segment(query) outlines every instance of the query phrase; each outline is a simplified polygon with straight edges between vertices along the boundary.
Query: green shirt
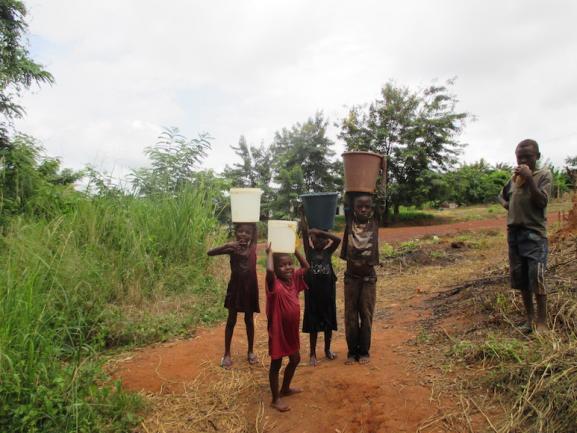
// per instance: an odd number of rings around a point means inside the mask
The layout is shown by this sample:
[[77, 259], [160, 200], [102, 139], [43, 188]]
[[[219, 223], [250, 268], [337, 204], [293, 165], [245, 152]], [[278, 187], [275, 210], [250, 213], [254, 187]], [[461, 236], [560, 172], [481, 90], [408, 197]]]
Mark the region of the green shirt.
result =
[[[529, 188], [526, 183], [520, 187], [511, 179], [501, 191], [501, 197], [504, 201], [509, 203], [507, 227], [522, 227], [536, 232], [546, 239], [547, 236], [547, 204], [543, 207], [538, 206], [533, 202]], [[544, 193], [548, 202], [552, 186], [552, 173], [547, 169], [540, 169], [533, 172], [533, 178], [538, 189]]]

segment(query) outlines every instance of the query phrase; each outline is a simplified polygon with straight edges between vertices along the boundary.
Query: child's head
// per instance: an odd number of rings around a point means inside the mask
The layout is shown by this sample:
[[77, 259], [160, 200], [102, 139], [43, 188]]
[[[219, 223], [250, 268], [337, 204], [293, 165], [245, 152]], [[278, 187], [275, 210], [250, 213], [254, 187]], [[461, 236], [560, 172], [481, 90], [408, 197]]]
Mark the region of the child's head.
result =
[[291, 255], [286, 253], [273, 253], [273, 259], [274, 269], [276, 277], [282, 280], [286, 281], [290, 281], [293, 275], [294, 271], [293, 259]]
[[365, 222], [369, 220], [372, 215], [373, 209], [373, 198], [371, 194], [367, 193], [363, 193], [354, 197], [352, 202], [354, 214], [356, 218], [359, 222]]
[[515, 151], [518, 166], [519, 165], [527, 165], [531, 170], [535, 170], [537, 161], [540, 159], [540, 154], [539, 147], [538, 143], [534, 140], [530, 139], [525, 139], [518, 144]]
[[252, 223], [235, 223], [234, 228], [235, 238], [239, 244], [244, 245], [248, 245], [255, 240], [256, 236], [256, 224]]

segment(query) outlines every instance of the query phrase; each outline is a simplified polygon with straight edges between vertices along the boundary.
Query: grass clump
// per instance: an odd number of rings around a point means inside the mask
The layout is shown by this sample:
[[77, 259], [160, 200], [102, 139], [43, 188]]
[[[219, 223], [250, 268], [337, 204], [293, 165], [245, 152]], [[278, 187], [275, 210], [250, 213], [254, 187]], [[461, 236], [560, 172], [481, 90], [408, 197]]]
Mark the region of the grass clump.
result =
[[210, 274], [206, 251], [210, 241], [221, 241], [215, 213], [213, 191], [202, 186], [173, 195], [159, 195], [146, 198], [118, 195], [82, 199], [68, 212], [50, 220], [14, 217], [0, 239], [0, 364], [0, 432], [128, 432], [138, 420], [139, 400], [122, 391], [103, 375], [98, 355], [104, 348], [124, 344], [143, 344], [184, 329], [194, 321], [175, 323], [169, 314], [161, 320], [126, 314], [130, 309], [137, 310], [147, 303], [160, 298], [184, 296], [190, 300], [188, 312], [196, 314], [196, 321], [210, 321], [222, 317], [217, 303], [220, 299], [220, 289]]

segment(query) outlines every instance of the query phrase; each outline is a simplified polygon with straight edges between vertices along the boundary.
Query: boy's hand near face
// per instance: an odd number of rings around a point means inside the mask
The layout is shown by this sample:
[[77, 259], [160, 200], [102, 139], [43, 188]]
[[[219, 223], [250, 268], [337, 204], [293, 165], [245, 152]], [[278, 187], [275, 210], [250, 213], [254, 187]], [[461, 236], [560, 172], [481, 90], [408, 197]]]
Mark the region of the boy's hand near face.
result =
[[522, 178], [526, 180], [531, 177], [532, 177], [532, 172], [528, 165], [522, 164], [515, 168], [515, 174], [522, 177]]

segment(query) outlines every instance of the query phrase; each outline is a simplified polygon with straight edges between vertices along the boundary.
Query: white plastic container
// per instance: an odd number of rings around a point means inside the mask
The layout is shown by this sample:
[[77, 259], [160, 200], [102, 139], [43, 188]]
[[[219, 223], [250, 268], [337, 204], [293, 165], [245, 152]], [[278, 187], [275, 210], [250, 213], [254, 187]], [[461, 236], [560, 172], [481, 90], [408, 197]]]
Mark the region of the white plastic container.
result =
[[231, 210], [232, 223], [251, 223], [258, 222], [260, 218], [260, 206], [261, 196], [263, 192], [260, 188], [233, 188], [230, 190]]
[[295, 253], [296, 241], [297, 222], [293, 221], [277, 220], [268, 220], [268, 240], [271, 244], [272, 253]]

